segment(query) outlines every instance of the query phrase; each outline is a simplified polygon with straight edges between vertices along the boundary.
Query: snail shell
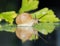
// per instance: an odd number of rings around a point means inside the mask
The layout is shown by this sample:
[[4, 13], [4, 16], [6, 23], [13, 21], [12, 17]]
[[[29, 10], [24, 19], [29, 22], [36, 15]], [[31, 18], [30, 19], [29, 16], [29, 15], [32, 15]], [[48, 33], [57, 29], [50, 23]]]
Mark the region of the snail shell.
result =
[[17, 16], [16, 19], [16, 24], [20, 26], [32, 26], [34, 22], [34, 18], [33, 20], [31, 15], [27, 13], [23, 13], [23, 14]]

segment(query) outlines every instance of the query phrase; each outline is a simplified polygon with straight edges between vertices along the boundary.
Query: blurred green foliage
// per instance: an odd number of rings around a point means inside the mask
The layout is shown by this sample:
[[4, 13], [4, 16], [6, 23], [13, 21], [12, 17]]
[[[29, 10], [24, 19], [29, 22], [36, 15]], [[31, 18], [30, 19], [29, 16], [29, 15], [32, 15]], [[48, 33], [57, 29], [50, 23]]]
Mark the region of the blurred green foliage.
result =
[[34, 18], [36, 14], [36, 19], [37, 19], [41, 22], [54, 22], [52, 23], [56, 22], [59, 22], [60, 21], [59, 17], [58, 19], [54, 13], [55, 12], [47, 8], [44, 8], [34, 13], [32, 13], [32, 17]]
[[[60, 19], [56, 17], [56, 15], [54, 14], [54, 11], [50, 9], [47, 8], [44, 8], [40, 10], [33, 13], [31, 13], [32, 17], [35, 18], [35, 15], [36, 15], [36, 19], [38, 19], [40, 21], [40, 23], [36, 24], [33, 26], [35, 30], [36, 29], [36, 31], [37, 31], [45, 35], [47, 35], [48, 33], [52, 33], [54, 30], [55, 29], [56, 25], [55, 25], [56, 23], [53, 22], [60, 22]], [[8, 3], [8, 5], [6, 6], [6, 10], [8, 8], [9, 11], [0, 13], [0, 23], [4, 19], [7, 23], [11, 23], [6, 25], [3, 25], [4, 26], [0, 25], [0, 31], [3, 31], [3, 30], [8, 32], [15, 32], [16, 27], [13, 22], [15, 17], [15, 19], [18, 13], [15, 12], [15, 11], [10, 11], [11, 10], [16, 6], [11, 4], [11, 3], [10, 4]], [[22, 0], [22, 5], [21, 5], [21, 8], [19, 9], [19, 14], [25, 13], [24, 12], [27, 12], [32, 10], [34, 10], [38, 8], [39, 0]], [[31, 36], [30, 40], [35, 39], [35, 35], [34, 34]], [[38, 38], [38, 36], [36, 36], [36, 40]], [[11, 26], [10, 24], [12, 24]], [[13, 8], [10, 7], [13, 7]], [[0, 9], [1, 10], [1, 9]], [[13, 26], [12, 26], [13, 25]]]
[[3, 19], [8, 22], [8, 23], [13, 24], [14, 18], [18, 15], [14, 12], [16, 11], [11, 11], [9, 12], [4, 12], [0, 13], [0, 21], [4, 20]]
[[38, 8], [39, 1], [37, 0], [22, 0], [22, 5], [20, 11], [19, 9], [19, 13], [23, 13], [28, 11], [33, 10]]

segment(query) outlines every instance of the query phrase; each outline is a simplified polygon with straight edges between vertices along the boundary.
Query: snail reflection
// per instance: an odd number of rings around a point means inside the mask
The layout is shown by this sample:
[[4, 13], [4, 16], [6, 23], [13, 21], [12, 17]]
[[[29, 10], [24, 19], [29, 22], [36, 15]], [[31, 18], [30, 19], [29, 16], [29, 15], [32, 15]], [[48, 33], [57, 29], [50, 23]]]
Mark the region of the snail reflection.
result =
[[37, 36], [38, 33], [39, 32], [35, 31], [33, 27], [17, 27], [16, 30], [16, 36], [23, 41], [24, 41], [31, 40], [29, 39], [33, 36], [32, 35], [36, 36], [35, 35]]

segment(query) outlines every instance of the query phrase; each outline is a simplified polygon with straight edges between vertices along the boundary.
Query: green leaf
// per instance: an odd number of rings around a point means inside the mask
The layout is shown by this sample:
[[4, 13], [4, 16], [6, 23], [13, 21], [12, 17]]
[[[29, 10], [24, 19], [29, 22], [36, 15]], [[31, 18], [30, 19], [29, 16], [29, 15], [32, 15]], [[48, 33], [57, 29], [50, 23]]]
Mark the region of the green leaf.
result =
[[1, 21], [2, 21], [1, 17], [0, 20]]
[[28, 11], [33, 10], [37, 8], [38, 8], [39, 1], [37, 0], [22, 0], [22, 5], [20, 11], [19, 9], [19, 13], [23, 13]]
[[37, 19], [40, 18], [40, 17], [45, 15], [46, 13], [47, 15], [48, 8], [44, 8], [31, 14], [33, 18], [35, 18], [35, 14]]
[[28, 40], [34, 40], [38, 39], [38, 35], [35, 36], [35, 34], [32, 34], [31, 38]]
[[14, 12], [16, 11], [10, 11], [8, 12], [4, 12], [0, 13], [0, 19], [2, 20], [3, 19], [9, 23], [12, 24], [14, 20], [14, 18], [18, 15]]
[[59, 18], [57, 18], [55, 14], [54, 14], [52, 10], [49, 10], [45, 16], [40, 19], [38, 19], [42, 22], [59, 22], [60, 21]]
[[54, 31], [55, 25], [54, 23], [39, 23], [35, 25], [34, 24], [34, 28], [41, 33], [45, 35], [49, 34], [47, 33], [52, 33]]
[[60, 21], [59, 17], [58, 19], [54, 13], [54, 11], [50, 10], [48, 8], [44, 8], [36, 12], [31, 14], [34, 19], [36, 14], [36, 19], [37, 19], [41, 22], [59, 22]]
[[0, 31], [12, 32], [15, 32], [16, 28], [16, 25], [4, 24], [5, 25], [0, 25]]

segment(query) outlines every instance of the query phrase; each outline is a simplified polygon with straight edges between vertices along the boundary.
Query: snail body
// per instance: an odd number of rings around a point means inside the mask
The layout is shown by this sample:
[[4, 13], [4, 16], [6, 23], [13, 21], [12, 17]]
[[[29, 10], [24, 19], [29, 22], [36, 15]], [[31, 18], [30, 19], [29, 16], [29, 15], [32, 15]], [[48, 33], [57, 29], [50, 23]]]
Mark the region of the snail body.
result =
[[27, 13], [23, 13], [23, 14], [17, 16], [16, 19], [16, 24], [19, 26], [31, 26], [35, 23], [36, 23], [38, 22], [34, 19], [33, 19], [31, 15]]

